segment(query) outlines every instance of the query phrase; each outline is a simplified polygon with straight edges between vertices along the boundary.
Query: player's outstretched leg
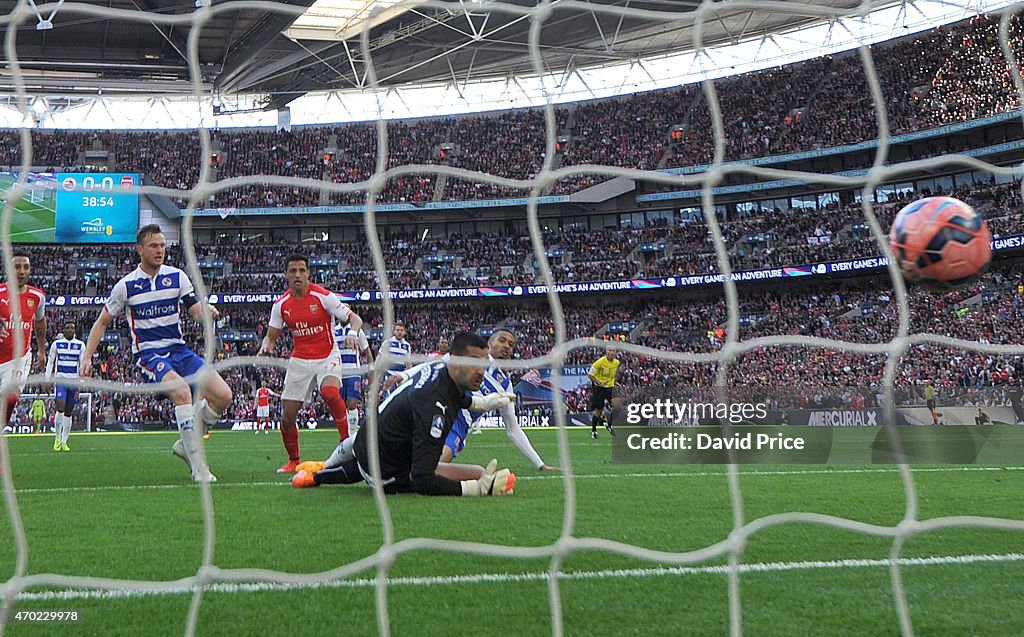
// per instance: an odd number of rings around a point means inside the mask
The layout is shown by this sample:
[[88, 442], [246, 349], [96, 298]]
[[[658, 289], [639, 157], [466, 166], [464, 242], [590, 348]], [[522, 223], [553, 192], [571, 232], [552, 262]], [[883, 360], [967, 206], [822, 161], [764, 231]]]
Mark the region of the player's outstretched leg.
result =
[[315, 487], [325, 484], [353, 484], [364, 480], [354, 457], [337, 467], [331, 468], [314, 473], [303, 471], [298, 472], [292, 479], [292, 485], [296, 488], [306, 488]]

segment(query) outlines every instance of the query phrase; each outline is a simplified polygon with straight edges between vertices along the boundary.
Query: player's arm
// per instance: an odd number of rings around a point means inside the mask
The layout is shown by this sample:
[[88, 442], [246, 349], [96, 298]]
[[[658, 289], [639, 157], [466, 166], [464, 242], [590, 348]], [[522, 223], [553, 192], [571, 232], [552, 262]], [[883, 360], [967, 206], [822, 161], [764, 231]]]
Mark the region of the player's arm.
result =
[[346, 304], [341, 302], [336, 295], [332, 294], [327, 295], [320, 300], [327, 311], [343, 325], [347, 325], [350, 329], [350, 333], [345, 339], [345, 346], [350, 349], [354, 350], [358, 350], [359, 346], [359, 339], [356, 337], [363, 324], [361, 317], [357, 314]]
[[588, 372], [588, 376], [591, 381], [594, 385], [601, 386], [605, 386], [599, 379], [597, 375], [597, 367], [598, 363], [596, 361], [591, 367]]
[[394, 387], [417, 375], [426, 368], [436, 361], [426, 361], [414, 367], [405, 369], [404, 371], [397, 371], [387, 378], [382, 386], [385, 392], [389, 391]]
[[272, 306], [267, 333], [256, 356], [272, 355], [278, 339], [284, 326], [283, 314], [282, 313], [280, 303], [276, 303]]
[[[436, 437], [431, 434], [435, 417], [439, 420], [443, 418], [442, 412], [435, 405], [431, 404], [428, 409], [413, 409], [413, 445], [410, 472], [414, 490], [423, 495], [438, 495], [459, 496], [463, 494], [463, 488], [461, 482], [437, 474], [437, 466], [445, 441], [447, 431]], [[435, 403], [434, 398], [441, 398], [441, 395], [428, 394], [420, 394], [429, 399], [428, 403]]]
[[257, 356], [269, 356], [273, 354], [278, 339], [282, 331], [280, 328], [269, 327], [266, 335], [261, 345], [261, 349], [257, 354]]
[[45, 369], [47, 361], [47, 344], [46, 339], [47, 321], [45, 317], [45, 296], [39, 303], [34, 314], [34, 319], [33, 328], [35, 332], [40, 369]]
[[193, 291], [181, 297], [181, 302], [187, 309], [191, 317], [197, 322], [201, 323], [204, 309], [205, 307], [211, 320], [217, 320], [220, 316], [219, 310], [214, 306], [200, 301]]
[[191, 281], [182, 271], [180, 274], [180, 301], [186, 308], [188, 312], [193, 319], [201, 323], [201, 318], [205, 308], [211, 320], [216, 320], [220, 315], [219, 309], [201, 300], [196, 296], [194, 288]]
[[374, 361], [374, 356], [367, 337], [364, 331], [360, 330], [357, 332], [358, 336], [360, 355], [360, 360], [364, 360], [366, 365], [373, 365]]
[[90, 331], [82, 356], [80, 366], [80, 376], [87, 377], [91, 375], [92, 365], [92, 357], [96, 350], [104, 334], [113, 321], [113, 316], [105, 305]]
[[559, 467], [546, 465], [534, 448], [520, 425], [515, 405], [511, 402], [499, 411], [504, 424], [507, 435], [514, 445], [532, 464], [538, 470], [560, 471]]
[[50, 346], [47, 359], [45, 371], [45, 377], [49, 380], [53, 375], [55, 366], [56, 354], [57, 341], [54, 341]]

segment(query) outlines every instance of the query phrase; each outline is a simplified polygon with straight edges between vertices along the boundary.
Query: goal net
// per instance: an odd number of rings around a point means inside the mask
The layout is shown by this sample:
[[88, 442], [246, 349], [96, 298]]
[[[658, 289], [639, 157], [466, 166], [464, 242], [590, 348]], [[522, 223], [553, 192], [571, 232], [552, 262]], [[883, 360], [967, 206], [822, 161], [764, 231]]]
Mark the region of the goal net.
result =
[[[813, 182], [849, 198], [815, 203], [808, 215], [825, 215], [839, 207], [859, 206], [863, 255], [891, 255], [886, 236], [901, 181], [956, 165], [1001, 182], [1021, 179], [1021, 168], [940, 147], [891, 153], [894, 128], [913, 130], [905, 112], [894, 113], [890, 104], [922, 97], [892, 93], [918, 70], [879, 69], [871, 44], [901, 33], [899, 23], [919, 16], [912, 2], [887, 17], [890, 29], [881, 36], [876, 11], [888, 3], [799, 3], [758, 0], [703, 1], [676, 13], [679, 3], [599, 3], [560, 0], [531, 3], [410, 1], [418, 20], [408, 30], [458, 17], [478, 36], [491, 15], [528, 23], [529, 76], [536, 75], [533, 115], [499, 129], [510, 145], [531, 134], [533, 160], [506, 170], [519, 159], [501, 155], [501, 138], [481, 160], [441, 135], [437, 161], [409, 162], [411, 142], [390, 130], [394, 96], [373, 65], [385, 43], [370, 19], [349, 43], [375, 112], [373, 126], [350, 134], [373, 152], [346, 178], [327, 180], [293, 172], [262, 175], [258, 170], [214, 180], [213, 103], [222, 96], [194, 92], [194, 101], [178, 108], [156, 95], [147, 104], [153, 110], [191, 109], [198, 114], [198, 175], [180, 187], [145, 186], [140, 191], [184, 202], [180, 240], [185, 267], [201, 299], [207, 294], [192, 228], [197, 208], [217, 205], [223, 217], [241, 213], [231, 199], [256, 192], [270, 208], [278, 205], [271, 191], [307, 191], [336, 205], [365, 204], [363, 234], [380, 288], [384, 334], [391, 334], [398, 313], [391, 293], [402, 265], [389, 263], [377, 231], [378, 218], [420, 177], [457, 198], [521, 199], [538, 276], [551, 317], [543, 355], [506, 364], [512, 372], [552, 367], [555, 386], [564, 367], [591, 363], [608, 346], [568, 326], [541, 220], [543, 198], [572, 195], [619, 179], [643, 184], [648, 207], [697, 190], [701, 201], [689, 209], [709, 248], [698, 273], [722, 275], [709, 305], [721, 303], [724, 313], [700, 347], [677, 342], [658, 348], [616, 341], [627, 365], [674, 366], [705, 370], [704, 381], [687, 384], [708, 400], [748, 383], [743, 367], [783, 351], [792, 366], [851, 359], [870, 366], [889, 425], [909, 360], [929, 346], [990, 356], [1024, 355], [1024, 346], [954, 337], [916, 321], [908, 289], [895, 265], [888, 264], [886, 324], [870, 339], [824, 337], [797, 329], [744, 338], [746, 289], [734, 281], [736, 234], [720, 211], [738, 214], [731, 192], [772, 192], [786, 184]], [[806, 609], [792, 602], [776, 615], [771, 601], [792, 583], [778, 574], [829, 568], [828, 591], [812, 591], [822, 616], [845, 596], [871, 596], [878, 615], [830, 618], [854, 634], [943, 632], [943, 617], [916, 612], [916, 604], [978, 571], [957, 569], [1018, 563], [1024, 522], [1019, 515], [948, 514], [929, 499], [952, 474], [919, 472], [904, 462], [884, 470], [893, 483], [869, 495], [844, 490], [836, 479], [868, 469], [815, 468], [836, 490], [819, 493], [821, 508], [764, 481], [788, 474], [730, 464], [647, 473], [612, 464], [580, 474], [573, 468], [579, 442], [568, 425], [563, 396], [555, 392], [559, 476], [526, 476], [497, 525], [486, 502], [452, 504], [387, 497], [374, 488], [375, 520], [348, 520], [344, 500], [356, 494], [347, 488], [335, 508], [295, 513], [296, 535], [324, 531], [325, 544], [365, 533], [380, 539], [375, 551], [313, 568], [257, 569], [216, 532], [222, 516], [253, 516], [253, 532], [260, 533], [260, 517], [277, 515], [231, 498], [230, 484], [200, 484], [196, 510], [167, 512], [167, 527], [189, 526], [202, 563], [187, 579], [95, 577], [72, 563], [66, 572], [47, 574], [32, 569], [31, 534], [19, 517], [19, 477], [6, 470], [10, 442], [3, 439], [3, 485], [17, 557], [5, 587], [0, 629], [24, 600], [69, 608], [94, 593], [123, 601], [186, 591], [188, 602], [160, 608], [163, 617], [183, 617], [185, 635], [233, 631], [235, 619], [203, 613], [216, 595], [255, 596], [310, 590], [366, 592], [328, 609], [303, 607], [301, 596], [287, 599], [295, 627], [346, 633], [347, 616], [372, 608], [379, 634], [450, 631], [438, 607], [471, 608], [485, 631], [496, 633], [515, 615], [513, 634], [625, 634], [661, 615], [663, 633], [780, 634]], [[672, 29], [697, 52], [676, 80], [679, 102], [668, 116], [653, 108], [640, 118], [616, 102], [560, 108], [556, 104], [582, 76], [570, 58], [556, 74], [547, 61], [560, 47], [544, 38], [544, 31], [569, 21], [597, 21], [594, 50], [633, 61], [624, 85], [663, 89], [631, 53], [617, 50], [616, 23], [651, 39]], [[76, 3], [49, 5], [18, 4], [5, 16], [7, 53], [15, 52], [19, 29], [31, 28], [47, 7], [72, 20], [114, 19], [111, 24], [151, 25], [181, 44], [198, 88], [207, 65], [198, 56], [198, 41], [211, 16], [230, 14], [254, 3], [198, 1], [194, 10], [178, 12]], [[764, 76], [755, 83], [729, 82], [730, 67], [751, 71], [774, 68], [781, 58], [759, 52], [779, 52], [797, 37], [782, 19], [773, 33], [751, 37], [739, 16], [784, 16], [799, 26], [816, 21], [854, 36], [859, 49], [844, 56]], [[1019, 107], [1023, 95], [1014, 5], [992, 18], [995, 43], [986, 62], [1015, 90], [1002, 114]], [[849, 144], [856, 135], [870, 156], [863, 165], [829, 171], [743, 159]], [[959, 78], [926, 87], [929, 99], [947, 106], [948, 122], [972, 119], [970, 99], [961, 99], [969, 69], [950, 58], [947, 68], [930, 68], [930, 77]], [[530, 500], [530, 489], [545, 480], [560, 480], [556, 539], [531, 543], [533, 515], [551, 504]], [[14, 56], [7, 60], [20, 122], [39, 122], [41, 97], [25, 84], [33, 75]], [[635, 516], [633, 533], [613, 537], [580, 533], [581, 511], [609, 516]], [[216, 371], [273, 363], [250, 356], [216, 359], [214, 324], [203, 318], [204, 357]], [[946, 534], [963, 538], [963, 555], [909, 556], [907, 548]], [[898, 504], [898, 515], [853, 517], [833, 502], [876, 498]], [[804, 533], [830, 531], [835, 546], [830, 559], [802, 559]], [[713, 523], [702, 529], [685, 528], [686, 512], [704, 508], [703, 491], [719, 490]], [[754, 46], [732, 53], [707, 39], [712, 25], [727, 19], [739, 30], [718, 37]], [[359, 98], [338, 92], [323, 103], [323, 122], [355, 109]], [[775, 123], [755, 122], [757, 103], [772, 94], [788, 105]], [[560, 138], [587, 117], [618, 129], [585, 131], [607, 143]], [[28, 127], [15, 132], [21, 176], [35, 165]], [[679, 126], [680, 137], [659, 158], [631, 156]], [[6, 280], [14, 280], [9, 229], [15, 198], [6, 198], [3, 244]], [[373, 430], [385, 357], [378, 361], [368, 393], [368, 427]], [[938, 582], [908, 591], [908, 579], [927, 564], [936, 564]], [[473, 535], [453, 537], [446, 530], [449, 519], [484, 519]], [[405, 603], [430, 610], [429, 619], [392, 624]], [[438, 532], [404, 538], [410, 516], [431, 520]], [[669, 514], [682, 526], [648, 538], [645, 524]], [[521, 610], [505, 608], [505, 587], [530, 589]], [[614, 479], [613, 498], [588, 503], [593, 483]], [[438, 557], [429, 576], [405, 565], [424, 551]], [[595, 580], [585, 611], [578, 610], [572, 587]], [[284, 3], [256, 3], [282, 16], [298, 16], [302, 10]], [[856, 548], [882, 541], [887, 555], [866, 560]], [[981, 536], [1005, 548], [972, 555], [970, 545]], [[521, 532], [516, 542], [490, 542], [495, 527]], [[673, 497], [648, 498], [651, 483], [671, 484]], [[473, 558], [503, 565], [499, 573], [473, 571]], [[682, 287], [683, 274], [653, 278], [665, 287]], [[117, 390], [114, 382], [90, 380], [92, 392]], [[127, 390], [149, 400], [157, 388], [135, 385]], [[682, 613], [692, 589], [703, 608]], [[33, 202], [48, 196], [21, 181]], [[596, 554], [613, 567], [587, 569]], [[501, 32], [478, 37], [500, 48]], [[698, 546], [677, 539], [688, 534], [707, 539]], [[1012, 480], [1022, 466], [1007, 466], [1001, 479]], [[977, 3], [964, 1], [959, 9], [966, 19]], [[413, 597], [411, 587], [429, 587], [429, 596]], [[1018, 609], [1003, 627], [1020, 626]], [[132, 472], [122, 472], [123, 488], [130, 490]], [[712, 66], [718, 75], [694, 84]], [[120, 606], [114, 612], [130, 618], [132, 607]], [[872, 570], [864, 579], [851, 579], [859, 569]], [[648, 591], [643, 583], [654, 578], [662, 582]], [[756, 128], [777, 128], [770, 138]], [[788, 312], [784, 298], [774, 313]], [[978, 503], [958, 503], [976, 513]], [[775, 391], [766, 379], [759, 391]]]
[[[54, 394], [23, 394], [9, 423], [4, 429], [4, 433], [32, 433], [36, 431], [36, 422], [31, 410], [36, 399], [42, 400], [44, 405], [42, 416], [43, 429], [47, 433], [52, 432], [54, 416], [57, 412]], [[80, 392], [73, 408], [72, 419], [72, 431], [93, 431], [92, 392]]]

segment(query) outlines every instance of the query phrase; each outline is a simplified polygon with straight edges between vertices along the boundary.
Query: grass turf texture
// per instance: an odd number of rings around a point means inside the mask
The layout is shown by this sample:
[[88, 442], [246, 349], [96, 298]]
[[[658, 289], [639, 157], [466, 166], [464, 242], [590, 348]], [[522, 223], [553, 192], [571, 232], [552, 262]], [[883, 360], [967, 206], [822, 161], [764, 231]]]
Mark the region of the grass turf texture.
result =
[[[50, 243], [55, 241], [56, 216], [55, 209], [56, 201], [52, 197], [48, 202], [38, 203], [33, 203], [27, 194], [15, 204], [11, 222], [11, 242], [16, 243]], [[17, 182], [11, 174], [0, 173], [0, 191], [5, 193]]]
[[[53, 453], [51, 436], [8, 436], [19, 507], [29, 541], [28, 572], [166, 581], [195, 575], [202, 561], [203, 522], [199, 488], [191, 483], [184, 464], [170, 453], [173, 433], [72, 435], [72, 453]], [[273, 471], [285, 460], [279, 435], [216, 431], [206, 449], [219, 482], [212, 487], [216, 529], [213, 563], [221, 569], [258, 568], [295, 573], [318, 573], [375, 555], [382, 542], [383, 527], [370, 490], [361, 485], [296, 490]], [[758, 531], [748, 539], [741, 561], [748, 565], [774, 564], [740, 575], [744, 635], [891, 635], [900, 633], [887, 566], [892, 540], [809, 523], [788, 523]], [[725, 466], [612, 465], [608, 436], [592, 441], [587, 430], [569, 431], [577, 497], [574, 537], [607, 539], [661, 551], [688, 552], [724, 540], [731, 531], [733, 515]], [[569, 635], [720, 635], [728, 633], [728, 580], [721, 570], [725, 556], [685, 565], [661, 564], [589, 548], [571, 552], [562, 564], [560, 586], [566, 630]], [[394, 635], [449, 635], [457, 631], [507, 635], [551, 635], [546, 559], [512, 559], [419, 549], [398, 555], [387, 575], [398, 580], [387, 589], [388, 618]], [[532, 547], [553, 544], [562, 529], [565, 502], [562, 478], [533, 471], [499, 430], [472, 437], [460, 461], [482, 464], [494, 455], [519, 474], [515, 497], [482, 499], [391, 497], [387, 499], [397, 541], [420, 537]], [[284, 589], [259, 584], [252, 590], [217, 589], [203, 594], [197, 630], [202, 635], [376, 634], [378, 628], [373, 583], [378, 571], [370, 568], [343, 582]], [[792, 511], [818, 512], [887, 527], [900, 523], [907, 499], [894, 467], [748, 466], [739, 468], [745, 520]], [[983, 563], [916, 565], [901, 569], [917, 635], [1008, 635], [1024, 626], [1020, 556]], [[51, 587], [36, 587], [16, 603], [17, 609], [74, 608], [85, 611], [81, 625], [4, 626], [11, 635], [180, 635], [185, 631], [191, 593], [139, 595], [116, 599], [96, 590], [93, 598], [47, 599]], [[921, 520], [954, 514], [1022, 519], [1023, 468], [914, 467]], [[907, 541], [903, 557], [1024, 554], [1024, 532], [958, 527], [923, 534]], [[336, 440], [334, 431], [302, 432], [304, 457], [325, 458]], [[6, 580], [14, 572], [15, 552], [9, 517], [4, 516], [0, 529], [9, 539], [0, 546], [0, 566]], [[529, 434], [545, 460], [558, 462], [555, 431], [535, 430]], [[865, 560], [839, 566], [837, 560]]]

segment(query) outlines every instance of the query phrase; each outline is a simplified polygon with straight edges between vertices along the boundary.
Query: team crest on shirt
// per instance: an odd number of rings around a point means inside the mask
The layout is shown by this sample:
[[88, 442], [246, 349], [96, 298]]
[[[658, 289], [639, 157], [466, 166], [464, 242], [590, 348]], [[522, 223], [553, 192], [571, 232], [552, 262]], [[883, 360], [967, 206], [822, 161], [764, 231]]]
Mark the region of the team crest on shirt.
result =
[[311, 313], [316, 313], [318, 310], [318, 304], [314, 303], [311, 303], [309, 307]]
[[438, 414], [433, 417], [430, 431], [430, 435], [434, 438], [441, 438], [444, 430], [444, 420], [442, 415]]
[[161, 285], [165, 287], [170, 287], [172, 283], [171, 278], [169, 277], [164, 277], [161, 281]]
[[27, 303], [28, 307], [32, 308], [35, 304], [35, 303], [34, 299], [29, 298], [28, 300], [27, 298]]
[[162, 362], [161, 362], [157, 364], [156, 369], [159, 372], [163, 371], [166, 365]]

